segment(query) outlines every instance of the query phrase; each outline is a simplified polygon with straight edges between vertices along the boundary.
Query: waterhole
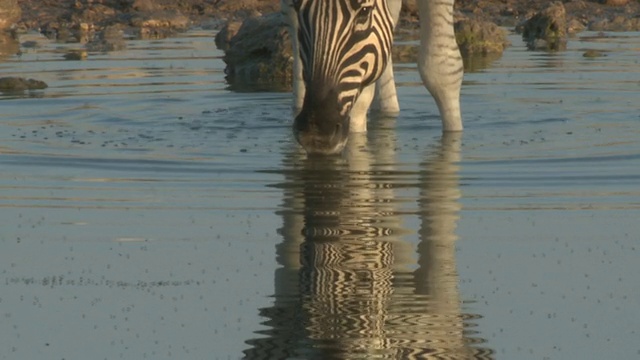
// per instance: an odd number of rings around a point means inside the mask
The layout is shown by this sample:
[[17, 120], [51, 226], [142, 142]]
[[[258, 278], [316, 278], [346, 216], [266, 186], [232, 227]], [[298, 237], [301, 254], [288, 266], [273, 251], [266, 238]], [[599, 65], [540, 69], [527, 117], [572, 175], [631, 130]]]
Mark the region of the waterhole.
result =
[[[76, 44], [60, 44], [36, 37], [37, 46], [0, 60], [0, 74], [40, 79], [50, 84], [46, 90], [0, 94], [0, 357], [8, 359], [150, 358], [347, 359], [453, 358], [460, 359], [629, 359], [639, 357], [640, 241], [640, 33], [582, 34], [570, 40], [568, 51], [556, 53], [528, 52], [517, 36], [501, 58], [466, 73], [462, 93], [465, 133], [443, 136], [436, 106], [421, 84], [414, 64], [395, 65], [402, 113], [395, 119], [372, 115], [368, 134], [353, 134], [342, 157], [307, 158], [292, 138], [290, 93], [231, 93], [224, 79], [224, 64], [210, 32], [192, 31], [173, 39], [129, 41], [126, 51], [88, 54], [86, 60], [64, 60]], [[592, 49], [606, 56], [584, 57]]]

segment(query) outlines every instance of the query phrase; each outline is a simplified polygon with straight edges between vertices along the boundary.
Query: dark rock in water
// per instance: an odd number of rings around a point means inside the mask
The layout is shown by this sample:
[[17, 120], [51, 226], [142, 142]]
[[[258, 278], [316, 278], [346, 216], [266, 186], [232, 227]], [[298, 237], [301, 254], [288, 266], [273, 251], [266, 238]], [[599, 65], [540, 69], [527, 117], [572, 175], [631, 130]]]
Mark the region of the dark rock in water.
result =
[[567, 30], [566, 13], [564, 5], [560, 2], [554, 2], [546, 8], [535, 15], [525, 22], [522, 33], [523, 39], [527, 44], [527, 47], [531, 50], [543, 50], [558, 51], [566, 49], [567, 41]]
[[[227, 80], [233, 89], [240, 90], [255, 91], [259, 90], [280, 91], [286, 91], [290, 90], [292, 79], [291, 74], [292, 70], [292, 53], [286, 20], [282, 13], [273, 13], [265, 16], [248, 18], [242, 24], [235, 35], [230, 38], [224, 58], [226, 65]], [[225, 44], [220, 39], [219, 44]]]
[[583, 57], [588, 58], [594, 58], [603, 57], [607, 56], [605, 51], [598, 50], [588, 49], [590, 50], [586, 50], [583, 54]]
[[9, 28], [20, 20], [22, 12], [17, 0], [0, 0], [0, 30], [8, 29]]
[[456, 40], [463, 55], [478, 54], [484, 55], [491, 54], [501, 54], [510, 43], [507, 39], [507, 31], [492, 22], [473, 19], [464, 19], [456, 22], [454, 26], [455, 30]]
[[19, 77], [2, 77], [0, 80], [0, 91], [7, 92], [17, 92], [29, 90], [35, 90], [44, 89], [48, 87], [46, 83], [42, 81], [31, 79], [27, 79]]
[[67, 52], [63, 57], [67, 60], [86, 60], [88, 56], [86, 51], [82, 50], [72, 50]]

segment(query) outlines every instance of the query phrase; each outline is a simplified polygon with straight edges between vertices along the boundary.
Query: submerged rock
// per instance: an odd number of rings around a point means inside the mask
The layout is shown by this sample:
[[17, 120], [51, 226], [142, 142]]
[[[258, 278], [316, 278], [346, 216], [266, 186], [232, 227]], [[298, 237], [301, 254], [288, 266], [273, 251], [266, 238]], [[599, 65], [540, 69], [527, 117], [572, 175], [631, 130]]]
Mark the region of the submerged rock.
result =
[[42, 81], [31, 79], [27, 79], [19, 77], [2, 77], [0, 80], [0, 91], [7, 92], [14, 92], [30, 90], [35, 90], [44, 89], [48, 87], [46, 83]]
[[285, 16], [278, 12], [259, 17], [252, 17], [245, 20], [234, 35], [229, 37], [229, 41], [218, 40], [217, 42], [223, 49], [226, 45], [225, 55], [223, 59], [226, 64], [227, 81], [234, 89], [254, 91], [259, 90], [284, 91], [290, 90], [292, 79], [291, 71], [292, 67], [292, 51]]
[[567, 41], [567, 30], [566, 13], [564, 5], [560, 2], [554, 2], [546, 8], [535, 15], [525, 22], [522, 33], [523, 39], [530, 50], [545, 50], [558, 51], [566, 49]]
[[83, 50], [70, 50], [63, 56], [65, 60], [86, 60], [88, 56], [87, 51]]
[[607, 56], [605, 51], [600, 50], [588, 49], [590, 50], [586, 50], [583, 54], [583, 57], [588, 58], [596, 58], [603, 57]]

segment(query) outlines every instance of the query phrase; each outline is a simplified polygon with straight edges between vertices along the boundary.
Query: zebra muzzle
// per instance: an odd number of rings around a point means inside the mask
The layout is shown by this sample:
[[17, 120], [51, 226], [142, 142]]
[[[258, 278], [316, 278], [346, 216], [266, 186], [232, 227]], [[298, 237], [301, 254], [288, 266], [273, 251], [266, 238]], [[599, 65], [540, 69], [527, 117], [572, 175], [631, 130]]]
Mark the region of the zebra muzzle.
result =
[[309, 154], [328, 155], [332, 155], [340, 153], [347, 143], [349, 132], [349, 126], [350, 120], [349, 116], [331, 119], [320, 119], [316, 117], [309, 118], [304, 109], [296, 118], [294, 122], [294, 134], [298, 142]]

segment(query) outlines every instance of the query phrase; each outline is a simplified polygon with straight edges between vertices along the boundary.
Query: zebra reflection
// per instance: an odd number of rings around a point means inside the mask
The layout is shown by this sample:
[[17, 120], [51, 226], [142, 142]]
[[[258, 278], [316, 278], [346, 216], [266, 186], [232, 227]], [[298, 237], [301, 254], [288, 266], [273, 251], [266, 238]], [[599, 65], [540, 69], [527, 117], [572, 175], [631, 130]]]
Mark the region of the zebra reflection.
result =
[[[293, 358], [316, 359], [388, 358], [493, 359], [492, 351], [474, 345], [481, 340], [471, 337], [469, 326], [473, 316], [461, 313], [455, 261], [455, 230], [460, 208], [457, 165], [460, 149], [460, 134], [445, 134], [439, 145], [429, 153], [417, 172], [396, 168], [394, 131], [384, 131], [385, 122], [381, 120], [381, 129], [371, 129], [370, 134], [351, 134], [344, 158], [306, 159], [298, 153], [288, 154], [284, 162], [286, 179], [280, 186], [284, 189], [282, 242], [277, 248], [277, 260], [282, 267], [275, 274], [276, 292], [273, 306], [260, 311], [270, 329], [260, 332], [263, 337], [247, 341], [251, 348], [244, 352], [247, 359], [282, 359]], [[408, 232], [402, 222], [412, 214], [418, 215], [420, 222], [418, 246], [407, 241]], [[416, 207], [415, 191], [419, 194]]]

